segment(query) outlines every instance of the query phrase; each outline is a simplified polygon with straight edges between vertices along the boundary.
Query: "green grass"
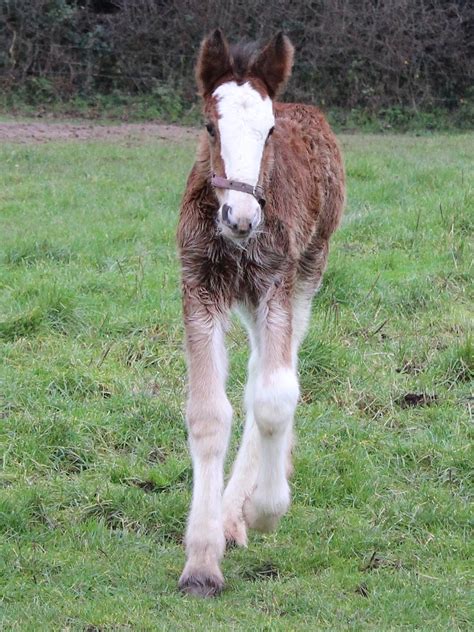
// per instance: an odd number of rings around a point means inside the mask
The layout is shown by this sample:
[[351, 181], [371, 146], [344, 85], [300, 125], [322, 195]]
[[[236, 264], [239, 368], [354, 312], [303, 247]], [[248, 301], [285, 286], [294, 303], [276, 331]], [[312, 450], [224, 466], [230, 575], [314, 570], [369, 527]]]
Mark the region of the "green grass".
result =
[[[184, 561], [182, 544], [192, 476], [183, 419], [185, 384], [179, 282], [174, 234], [180, 198], [193, 157], [193, 146], [155, 142], [141, 144], [74, 143], [0, 146], [0, 628], [7, 630], [472, 630], [469, 605], [469, 501], [472, 454], [468, 427], [474, 365], [474, 339], [468, 325], [472, 320], [473, 136], [385, 137], [355, 135], [341, 138], [347, 165], [349, 199], [345, 220], [333, 243], [324, 286], [314, 306], [311, 329], [301, 353], [302, 400], [298, 409], [292, 508], [274, 535], [251, 535], [248, 550], [230, 550], [222, 564], [228, 587], [218, 600], [201, 601], [179, 595], [175, 586]], [[244, 330], [237, 324], [229, 337], [232, 370], [228, 390], [236, 411], [233, 453], [242, 422], [241, 402], [247, 356]]]

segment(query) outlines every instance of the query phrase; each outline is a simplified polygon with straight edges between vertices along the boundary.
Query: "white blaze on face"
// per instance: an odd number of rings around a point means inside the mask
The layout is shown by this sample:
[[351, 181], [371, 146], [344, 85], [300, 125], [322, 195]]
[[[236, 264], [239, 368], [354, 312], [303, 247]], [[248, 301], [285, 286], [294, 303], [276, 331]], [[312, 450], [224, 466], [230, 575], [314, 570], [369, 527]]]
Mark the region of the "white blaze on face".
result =
[[217, 109], [219, 117], [218, 123], [221, 145], [221, 154], [224, 164], [227, 178], [235, 179], [253, 185], [257, 185], [264, 145], [270, 130], [274, 124], [273, 108], [271, 99], [267, 96], [263, 98], [248, 82], [240, 86], [233, 81], [221, 85], [214, 92], [217, 102]]
[[[242, 85], [232, 81], [219, 86], [214, 93], [217, 102], [218, 126], [220, 135], [221, 155], [224, 165], [226, 177], [255, 186], [258, 182], [264, 146], [270, 130], [274, 124], [273, 106], [270, 98], [261, 96], [248, 82]], [[223, 221], [223, 205], [227, 205], [227, 218], [233, 226], [245, 231], [250, 226], [253, 230], [260, 224], [262, 216], [260, 206], [256, 199], [250, 194], [233, 190], [217, 189], [216, 192], [221, 205], [218, 216], [223, 234], [229, 237], [234, 237], [228, 222]]]

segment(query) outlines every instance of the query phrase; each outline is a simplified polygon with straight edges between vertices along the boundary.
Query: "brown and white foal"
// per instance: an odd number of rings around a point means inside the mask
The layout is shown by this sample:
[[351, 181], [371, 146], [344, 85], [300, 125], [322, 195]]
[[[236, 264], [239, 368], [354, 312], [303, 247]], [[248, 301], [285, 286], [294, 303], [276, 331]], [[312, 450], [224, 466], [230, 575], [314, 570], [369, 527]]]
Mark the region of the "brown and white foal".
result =
[[[274, 103], [290, 75], [293, 61], [293, 45], [280, 33], [264, 48], [230, 47], [218, 29], [201, 43], [196, 75], [207, 125], [188, 181], [181, 208], [178, 233], [182, 271], [183, 302], [189, 382], [189, 391], [186, 416], [194, 475], [193, 497], [186, 536], [187, 562], [179, 582], [182, 591], [203, 596], [216, 595], [224, 586], [219, 564], [227, 541], [246, 546], [248, 528], [271, 531], [290, 505], [290, 492], [287, 478], [291, 467], [292, 425], [298, 398], [297, 353], [309, 321], [312, 297], [320, 284], [328, 253], [328, 241], [339, 222], [344, 206], [344, 172], [338, 145], [323, 115], [311, 105]], [[230, 313], [234, 307], [240, 314], [248, 330], [251, 348], [245, 397], [246, 421], [241, 447], [224, 492], [223, 466], [231, 428], [232, 410], [225, 391], [227, 363], [224, 341]]]

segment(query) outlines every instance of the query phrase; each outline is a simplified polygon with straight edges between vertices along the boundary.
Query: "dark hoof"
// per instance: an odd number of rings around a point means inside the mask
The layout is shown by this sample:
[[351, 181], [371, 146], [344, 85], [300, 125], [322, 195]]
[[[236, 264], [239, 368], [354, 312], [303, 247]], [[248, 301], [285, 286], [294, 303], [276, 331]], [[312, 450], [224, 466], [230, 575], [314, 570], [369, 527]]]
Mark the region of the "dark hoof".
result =
[[216, 575], [192, 574], [190, 575], [181, 577], [179, 584], [179, 589], [185, 594], [201, 597], [215, 597], [221, 592], [224, 586], [224, 581]]

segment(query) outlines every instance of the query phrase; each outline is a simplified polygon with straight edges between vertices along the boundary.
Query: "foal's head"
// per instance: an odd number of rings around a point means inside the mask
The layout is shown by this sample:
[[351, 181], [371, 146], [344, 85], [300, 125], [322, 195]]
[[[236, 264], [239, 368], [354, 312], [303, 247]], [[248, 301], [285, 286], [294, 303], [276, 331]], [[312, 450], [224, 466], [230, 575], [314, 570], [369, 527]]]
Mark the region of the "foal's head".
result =
[[265, 191], [255, 186], [263, 184], [271, 163], [272, 149], [271, 135], [274, 128], [273, 98], [281, 91], [290, 75], [293, 61], [293, 47], [287, 37], [280, 33], [260, 51], [251, 46], [230, 47], [219, 28], [202, 42], [196, 69], [197, 84], [204, 101], [204, 112], [210, 151], [212, 172], [217, 176], [213, 183], [219, 204], [217, 221], [223, 235], [236, 241], [243, 241], [249, 238], [261, 222]]

